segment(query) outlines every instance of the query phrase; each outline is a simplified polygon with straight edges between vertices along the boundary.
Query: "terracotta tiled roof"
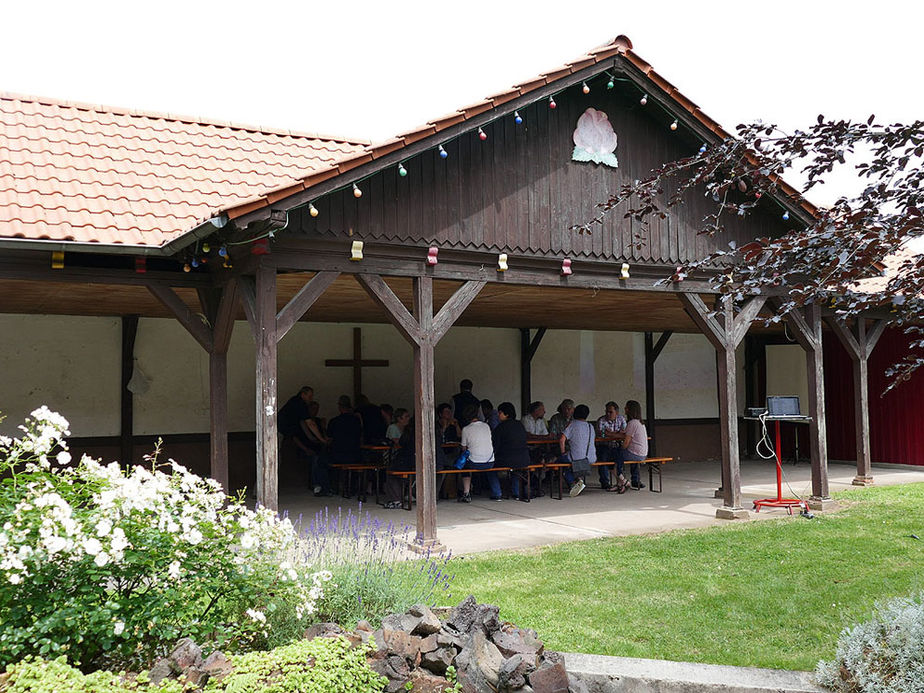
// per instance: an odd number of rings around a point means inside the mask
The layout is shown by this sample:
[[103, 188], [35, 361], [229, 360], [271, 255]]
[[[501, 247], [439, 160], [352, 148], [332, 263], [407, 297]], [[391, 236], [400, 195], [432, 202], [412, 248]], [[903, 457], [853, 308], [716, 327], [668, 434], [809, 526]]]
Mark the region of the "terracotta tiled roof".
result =
[[[283, 198], [309, 188], [364, 163], [379, 158], [420, 140], [438, 135], [441, 131], [480, 115], [486, 111], [528, 94], [556, 81], [592, 66], [604, 63], [611, 64], [615, 56], [621, 56], [651, 82], [650, 95], [658, 88], [676, 107], [677, 113], [684, 111], [718, 138], [722, 139], [732, 136], [651, 67], [651, 65], [632, 50], [632, 42], [628, 37], [621, 35], [610, 42], [592, 50], [572, 61], [459, 110], [442, 116], [390, 140], [369, 147], [362, 154], [339, 161], [326, 170], [319, 170], [274, 195], [270, 194], [253, 199], [244, 204], [229, 204], [223, 210], [232, 220], [276, 203]], [[815, 214], [816, 208], [783, 180], [779, 180], [780, 188], [785, 195], [797, 203], [810, 215]]]
[[161, 246], [216, 214], [216, 209], [246, 202], [293, 183], [316, 171], [328, 169], [332, 163], [364, 150], [369, 142], [211, 121], [168, 114], [158, 114], [0, 93], [0, 237], [75, 241], [89, 243]]

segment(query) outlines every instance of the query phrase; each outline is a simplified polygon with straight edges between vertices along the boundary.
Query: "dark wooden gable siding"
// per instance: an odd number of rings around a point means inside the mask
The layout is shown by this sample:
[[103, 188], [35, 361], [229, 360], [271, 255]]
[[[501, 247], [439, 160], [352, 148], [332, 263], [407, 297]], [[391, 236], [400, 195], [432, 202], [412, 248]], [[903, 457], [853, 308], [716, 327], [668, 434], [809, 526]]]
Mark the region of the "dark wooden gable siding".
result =
[[[570, 228], [595, 216], [597, 203], [628, 181], [645, 177], [659, 164], [693, 153], [701, 144], [683, 133], [669, 130], [670, 117], [653, 106], [640, 107], [637, 94], [618, 88], [607, 92], [599, 84], [591, 94], [585, 96], [578, 85], [557, 96], [555, 111], [543, 100], [519, 111], [525, 122], [518, 126], [511, 115], [484, 127], [489, 139], [481, 141], [475, 131], [443, 144], [450, 157], [441, 160], [435, 148], [403, 163], [409, 174], [402, 179], [393, 166], [359, 182], [363, 197], [355, 199], [351, 187], [314, 201], [321, 214], [311, 219], [303, 209], [296, 212], [288, 233], [325, 238], [340, 237], [424, 247], [434, 244], [441, 247], [529, 255], [599, 259], [627, 259], [634, 262], [673, 263], [697, 259], [733, 240], [740, 242], [783, 231], [778, 208], [741, 219], [729, 219], [727, 233], [711, 237], [697, 233], [710, 202], [694, 194], [684, 207], [673, 210], [667, 219], [652, 221], [650, 230], [614, 211], [590, 234], [581, 235]], [[571, 161], [572, 136], [578, 117], [590, 106], [606, 112], [618, 136], [619, 169]]]

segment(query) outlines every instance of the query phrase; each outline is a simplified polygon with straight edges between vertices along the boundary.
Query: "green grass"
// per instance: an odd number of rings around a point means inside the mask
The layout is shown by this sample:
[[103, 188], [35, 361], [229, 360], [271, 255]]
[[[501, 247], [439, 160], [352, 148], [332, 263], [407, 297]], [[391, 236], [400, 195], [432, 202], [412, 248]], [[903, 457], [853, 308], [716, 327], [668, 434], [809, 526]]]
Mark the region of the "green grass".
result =
[[832, 657], [840, 630], [868, 617], [876, 601], [924, 588], [924, 543], [908, 535], [924, 536], [924, 484], [850, 490], [837, 495], [844, 509], [808, 520], [796, 517], [650, 535], [582, 541], [528, 551], [488, 553], [454, 560], [456, 575], [451, 592], [456, 602], [471, 592], [480, 601], [499, 605], [502, 619], [536, 629], [548, 647], [555, 650], [721, 664], [811, 670], [819, 659]]

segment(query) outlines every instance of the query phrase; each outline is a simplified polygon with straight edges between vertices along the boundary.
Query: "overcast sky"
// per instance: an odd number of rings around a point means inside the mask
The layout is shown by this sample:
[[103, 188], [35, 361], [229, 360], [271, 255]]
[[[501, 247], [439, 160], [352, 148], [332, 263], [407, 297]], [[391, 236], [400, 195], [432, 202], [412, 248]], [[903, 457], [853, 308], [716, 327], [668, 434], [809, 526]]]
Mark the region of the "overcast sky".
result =
[[0, 50], [0, 90], [378, 140], [397, 134], [574, 58], [622, 33], [630, 37], [638, 54], [727, 129], [756, 117], [790, 127], [805, 125], [818, 114], [863, 119], [872, 112], [888, 120], [905, 121], [924, 116], [920, 74], [924, 5], [911, 2], [762, 2], [509, 2], [277, 2], [102, 2], [5, 2]]

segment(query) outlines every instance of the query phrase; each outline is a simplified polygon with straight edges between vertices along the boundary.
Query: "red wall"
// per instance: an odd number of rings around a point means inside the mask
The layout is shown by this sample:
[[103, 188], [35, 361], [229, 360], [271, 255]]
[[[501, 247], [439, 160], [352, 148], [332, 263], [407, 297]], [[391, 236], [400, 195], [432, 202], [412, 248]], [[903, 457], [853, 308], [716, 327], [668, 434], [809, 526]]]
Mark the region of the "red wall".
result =
[[[924, 465], [924, 371], [918, 370], [911, 379], [883, 396], [888, 380], [885, 375], [886, 368], [900, 359], [908, 352], [909, 338], [900, 330], [888, 329], [880, 339], [869, 361], [869, 387], [871, 443], [871, 457], [873, 462], [881, 462]], [[829, 458], [840, 460], [856, 460], [852, 363], [847, 353], [834, 334], [825, 333], [824, 340], [827, 434]]]

